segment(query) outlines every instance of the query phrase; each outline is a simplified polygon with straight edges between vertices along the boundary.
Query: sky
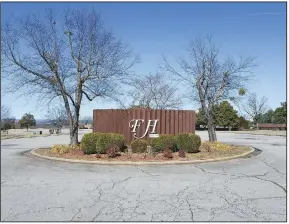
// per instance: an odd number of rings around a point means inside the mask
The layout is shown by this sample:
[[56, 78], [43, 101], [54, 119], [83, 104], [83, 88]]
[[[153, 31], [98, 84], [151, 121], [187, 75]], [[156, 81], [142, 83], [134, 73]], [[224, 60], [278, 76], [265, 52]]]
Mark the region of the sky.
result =
[[[193, 39], [206, 35], [212, 35], [216, 44], [220, 46], [222, 54], [229, 55], [237, 58], [241, 55], [245, 57], [255, 57], [257, 66], [253, 71], [255, 78], [248, 85], [249, 92], [255, 92], [259, 97], [264, 96], [268, 98], [268, 106], [273, 109], [280, 106], [280, 102], [286, 101], [286, 3], [254, 3], [250, 2], [236, 3], [225, 2], [221, 3], [198, 2], [168, 3], [147, 2], [105, 3], [96, 2], [78, 3], [59, 3], [55, 2], [47, 3], [10, 3], [1, 3], [1, 21], [3, 22], [12, 15], [22, 17], [34, 12], [44, 12], [48, 7], [61, 19], [62, 12], [68, 8], [82, 8], [87, 9], [94, 8], [100, 12], [106, 28], [111, 31], [122, 40], [130, 45], [134, 52], [140, 55], [141, 62], [134, 67], [136, 74], [141, 76], [157, 72], [162, 61], [162, 54], [166, 55], [172, 61], [177, 57], [186, 55], [186, 48]], [[20, 118], [24, 113], [31, 112], [37, 119], [41, 119], [47, 110], [46, 106], [38, 107], [36, 98], [19, 98], [14, 95], [1, 95], [2, 103], [11, 107], [12, 113], [16, 118]], [[92, 109], [117, 108], [117, 104], [102, 100], [98, 100], [82, 105], [81, 116], [92, 116]], [[181, 109], [197, 109], [198, 105], [188, 102]]]

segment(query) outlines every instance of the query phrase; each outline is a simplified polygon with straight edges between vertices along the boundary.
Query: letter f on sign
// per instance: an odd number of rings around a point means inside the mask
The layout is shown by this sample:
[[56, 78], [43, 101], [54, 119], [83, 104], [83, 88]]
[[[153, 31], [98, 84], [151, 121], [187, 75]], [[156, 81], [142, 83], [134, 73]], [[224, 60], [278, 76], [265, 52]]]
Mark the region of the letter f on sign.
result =
[[134, 124], [129, 126], [134, 129], [131, 131], [134, 133], [136, 133], [136, 129], [140, 127], [141, 123], [145, 122], [143, 121], [145, 120], [136, 119], [135, 120], [131, 120], [130, 123], [130, 125], [133, 121], [134, 123]]

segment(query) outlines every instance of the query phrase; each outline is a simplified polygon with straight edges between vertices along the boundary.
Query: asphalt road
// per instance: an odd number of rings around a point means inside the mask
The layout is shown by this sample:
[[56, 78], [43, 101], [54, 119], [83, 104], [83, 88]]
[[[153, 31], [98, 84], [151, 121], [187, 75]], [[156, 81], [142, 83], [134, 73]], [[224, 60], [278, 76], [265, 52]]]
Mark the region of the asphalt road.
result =
[[[218, 133], [219, 140], [223, 142], [250, 145], [262, 150], [261, 154], [250, 158], [221, 162], [186, 165], [140, 166], [113, 166], [82, 164], [74, 164], [63, 162], [58, 162], [22, 155], [25, 151], [40, 147], [47, 147], [57, 143], [68, 143], [68, 135], [27, 139], [10, 139], [1, 141], [1, 221], [286, 221], [286, 137], [262, 136], [228, 133]], [[201, 139], [207, 139], [207, 132], [200, 132]]]

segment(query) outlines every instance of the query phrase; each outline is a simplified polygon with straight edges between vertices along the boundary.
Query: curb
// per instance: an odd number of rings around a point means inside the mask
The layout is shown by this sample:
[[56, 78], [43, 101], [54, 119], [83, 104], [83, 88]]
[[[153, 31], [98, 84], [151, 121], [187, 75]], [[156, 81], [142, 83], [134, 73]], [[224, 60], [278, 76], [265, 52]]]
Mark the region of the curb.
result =
[[259, 134], [261, 133], [240, 133], [232, 132], [233, 134], [238, 134], [245, 135], [245, 134], [249, 135], [253, 135], [257, 136], [255, 135], [260, 136], [260, 135], [263, 136], [261, 135], [265, 136], [278, 137], [287, 137], [287, 134], [283, 135], [277, 135], [279, 134], [275, 135], [277, 134], [273, 135], [265, 133]]
[[223, 161], [240, 158], [248, 155], [254, 152], [256, 150], [252, 147], [251, 146], [251, 150], [242, 154], [229, 157], [218, 158], [205, 160], [200, 160], [180, 161], [173, 161], [153, 162], [132, 162], [128, 161], [122, 162], [110, 161], [112, 162], [106, 161], [95, 161], [77, 160], [60, 158], [56, 157], [52, 157], [41, 155], [35, 152], [35, 148], [29, 152], [34, 156], [42, 158], [56, 161], [60, 161], [74, 163], [92, 164], [99, 165], [169, 165], [186, 164], [201, 163], [212, 162]]

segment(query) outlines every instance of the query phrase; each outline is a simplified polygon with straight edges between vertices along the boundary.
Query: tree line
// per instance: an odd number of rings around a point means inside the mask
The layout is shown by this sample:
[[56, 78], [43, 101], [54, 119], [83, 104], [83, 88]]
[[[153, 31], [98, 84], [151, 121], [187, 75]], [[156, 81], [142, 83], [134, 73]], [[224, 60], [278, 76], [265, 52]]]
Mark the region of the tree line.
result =
[[[267, 105], [265, 104], [261, 107], [264, 107], [264, 110], [259, 110], [255, 108], [260, 108], [260, 103], [256, 102], [258, 103], [250, 110], [243, 110], [243, 115], [239, 115], [238, 111], [234, 109], [234, 108], [228, 101], [224, 101], [220, 103], [213, 106], [213, 111], [214, 125], [215, 127], [239, 130], [253, 128], [255, 128], [257, 124], [287, 124], [287, 102], [281, 102], [281, 106], [276, 108], [275, 110], [270, 109], [266, 109]], [[207, 125], [207, 121], [204, 110], [200, 108], [197, 114], [197, 118], [196, 125], [197, 128], [206, 127]], [[248, 102], [245, 102], [242, 106], [248, 108]], [[267, 102], [267, 98], [263, 98], [264, 100], [259, 102]], [[253, 97], [250, 95], [249, 100]], [[256, 94], [253, 94], [255, 98]]]
[[[34, 126], [36, 126], [37, 123], [35, 118], [33, 114], [29, 113], [25, 113], [18, 122], [14, 116], [12, 116], [11, 109], [11, 108], [6, 105], [1, 105], [1, 130], [3, 130], [16, 129], [17, 127], [24, 128], [28, 129]], [[53, 107], [55, 108], [50, 108], [48, 109], [46, 114], [45, 115], [45, 126], [47, 125], [51, 128], [61, 129], [63, 126], [67, 126], [69, 125], [69, 121], [66, 115], [65, 110], [57, 107]], [[86, 125], [92, 125], [93, 121], [92, 117], [90, 116], [85, 116], [80, 119], [80, 123], [79, 128], [85, 128]]]
[[[52, 10], [47, 10], [46, 15], [32, 14], [22, 18], [12, 18], [2, 23], [2, 73], [5, 80], [5, 91], [13, 94], [21, 90], [25, 96], [37, 95], [41, 103], [49, 104], [57, 100], [62, 102], [63, 107], [57, 114], [67, 119], [70, 129], [70, 144], [78, 144], [78, 130], [80, 119], [80, 110], [83, 103], [101, 99], [118, 102], [122, 108], [135, 107], [147, 107], [160, 109], [169, 108], [179, 108], [184, 100], [189, 100], [190, 103], [196, 102], [200, 105], [208, 131], [210, 141], [217, 141], [215, 129], [215, 123], [235, 125], [233, 121], [235, 117], [234, 112], [230, 112], [229, 119], [218, 116], [214, 112], [226, 110], [231, 106], [227, 102], [238, 103], [247, 92], [247, 84], [253, 75], [252, 70], [256, 65], [252, 57], [242, 57], [238, 59], [230, 57], [225, 58], [218, 47], [210, 36], [197, 38], [188, 44], [186, 55], [174, 59], [176, 66], [164, 55], [159, 71], [145, 76], [136, 74], [133, 69], [140, 59], [127, 44], [122, 41], [112, 32], [107, 30], [100, 14], [94, 10], [69, 9], [63, 12], [61, 21], [57, 20]], [[132, 99], [132, 103], [126, 106], [127, 98]], [[183, 92], [179, 94], [179, 86]]]

